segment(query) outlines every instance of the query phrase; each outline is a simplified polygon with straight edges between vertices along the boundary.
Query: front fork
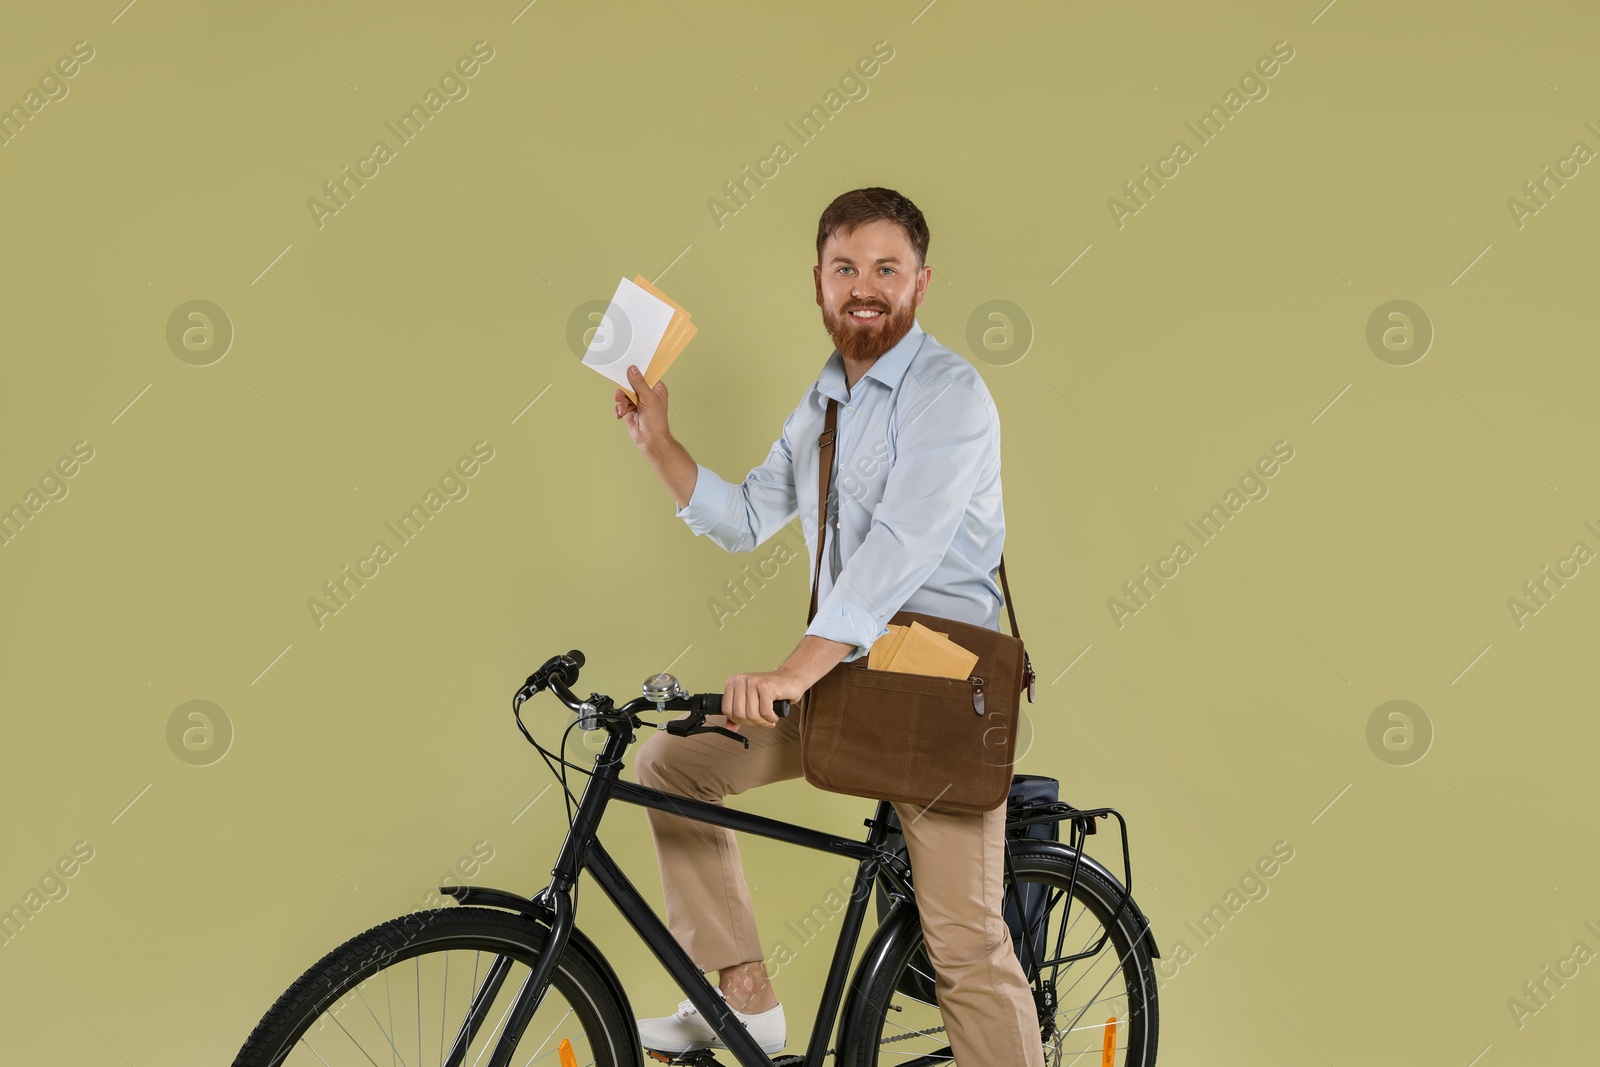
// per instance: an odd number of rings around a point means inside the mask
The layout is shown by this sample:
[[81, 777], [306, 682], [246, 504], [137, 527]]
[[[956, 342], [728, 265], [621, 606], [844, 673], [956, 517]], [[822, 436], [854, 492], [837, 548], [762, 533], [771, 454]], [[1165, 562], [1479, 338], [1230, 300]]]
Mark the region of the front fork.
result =
[[[525, 1030], [541, 1004], [575, 923], [569, 891], [551, 886], [532, 899], [545, 912], [549, 935], [537, 961], [518, 991], [505, 1019], [504, 1028], [488, 1061], [488, 1067], [508, 1067]], [[501, 955], [496, 957], [473, 1000], [445, 1062], [445, 1067], [462, 1067], [465, 1056], [503, 985], [513, 961], [509, 956]]]

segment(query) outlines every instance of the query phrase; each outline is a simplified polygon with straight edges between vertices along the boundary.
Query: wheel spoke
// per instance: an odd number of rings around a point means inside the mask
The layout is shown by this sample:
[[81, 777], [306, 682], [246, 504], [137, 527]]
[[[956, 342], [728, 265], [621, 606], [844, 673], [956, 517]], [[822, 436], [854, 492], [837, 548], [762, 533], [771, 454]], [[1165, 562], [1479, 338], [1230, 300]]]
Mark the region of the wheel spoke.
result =
[[[397, 1036], [393, 1020], [393, 1006], [390, 988], [389, 970], [385, 969], [384, 973], [385, 981], [386, 1003], [388, 1008], [389, 1024], [389, 1033]], [[393, 1056], [398, 1059], [398, 1050], [392, 1037], [390, 1040]], [[418, 1067], [421, 1067], [419, 1059]], [[403, 1064], [403, 1060], [399, 1061]]]
[[353, 1036], [336, 1014], [332, 1016], [332, 1020], [349, 1039], [355, 1045], [357, 1050], [375, 1067], [380, 1067], [366, 1051], [361, 1042]]
[[[357, 991], [358, 996], [377, 1027], [391, 1048], [392, 1052], [391, 1065], [398, 1053], [395, 1043], [389, 1032], [384, 1030], [383, 1026], [367, 1001], [362, 990], [358, 986]], [[388, 971], [384, 970], [386, 989], [387, 991], [388, 979]], [[401, 1060], [402, 1067], [410, 1067]], [[391, 1007], [391, 1029], [392, 1027], [392, 1005]]]
[[[1141, 946], [1141, 942], [1136, 940], [1120, 961], [1122, 967], [1126, 966], [1127, 961]], [[1069, 1031], [1075, 1026], [1077, 1022], [1095, 1001], [1091, 1000], [1088, 1004], [1084, 1005], [1068, 1026]], [[1122, 973], [1121, 966], [1117, 971], [1113, 971], [1101, 985], [1100, 989], [1096, 991], [1096, 996], [1100, 992], [1115, 974]]]
[[880, 1040], [880, 1045], [895, 1041], [906, 1040], [913, 1037], [924, 1036], [931, 1033], [941, 1032], [945, 1029], [941, 1026], [930, 1028], [913, 1028], [904, 1026], [886, 1018], [884, 1021], [897, 1029], [905, 1031], [905, 1035]]
[[445, 968], [441, 994], [440, 1049], [438, 1063], [442, 1067], [444, 1059], [444, 1049], [443, 1045], [445, 1032], [445, 1020], [447, 1007], [448, 993], [450, 988], [449, 979], [450, 954], [447, 950], [444, 954], [445, 958]]
[[524, 1067], [529, 1067], [560, 1030], [560, 1028], [572, 1014], [572, 1009], [569, 1007], [566, 1013], [556, 1023], [539, 1047], [524, 1065]]
[[327, 1062], [306, 1039], [303, 1035], [297, 1043], [303, 1045], [326, 1067], [332, 1067]]
[[[1091, 973], [1097, 960], [1096, 960], [1083, 969], [1081, 974], [1076, 978], [1066, 991], [1069, 995], [1073, 989]], [[1087, 951], [1088, 947], [1101, 937], [1101, 933], [1106, 929], [1102, 926], [1100, 929], [1084, 941], [1083, 947], [1078, 950], [1078, 954]], [[1119, 963], [1118, 971], [1126, 962], [1127, 958], [1125, 955]], [[1066, 931], [1064, 931], [1058, 937], [1058, 946], [1064, 938]], [[1138, 942], [1135, 941], [1133, 948], [1138, 949]], [[1071, 964], [1065, 964], [1066, 967], [1071, 968]], [[1113, 975], [1119, 972], [1113, 970]], [[1102, 956], [1099, 958], [1103, 959], [1106, 957]], [[1088, 911], [1086, 908], [1081, 911]]]

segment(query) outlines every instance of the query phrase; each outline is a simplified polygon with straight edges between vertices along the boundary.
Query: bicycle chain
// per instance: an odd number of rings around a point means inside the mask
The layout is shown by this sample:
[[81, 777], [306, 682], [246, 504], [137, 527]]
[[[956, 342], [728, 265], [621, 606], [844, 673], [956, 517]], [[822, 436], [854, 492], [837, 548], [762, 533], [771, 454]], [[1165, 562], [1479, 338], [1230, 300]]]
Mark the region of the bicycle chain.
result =
[[923, 1030], [913, 1031], [893, 1037], [880, 1039], [879, 1045], [883, 1045], [914, 1038], [944, 1032], [946, 1028], [939, 1026]]

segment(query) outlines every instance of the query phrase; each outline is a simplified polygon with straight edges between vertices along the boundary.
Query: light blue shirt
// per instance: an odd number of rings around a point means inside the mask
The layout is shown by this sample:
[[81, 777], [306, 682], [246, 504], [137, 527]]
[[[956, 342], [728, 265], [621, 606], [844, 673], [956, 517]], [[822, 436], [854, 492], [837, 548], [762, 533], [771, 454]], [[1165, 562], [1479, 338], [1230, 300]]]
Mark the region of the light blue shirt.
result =
[[829, 492], [827, 553], [818, 582], [818, 609], [805, 633], [856, 646], [844, 661], [863, 657], [897, 611], [908, 610], [1000, 629], [1001, 590], [995, 578], [1004, 539], [998, 414], [984, 380], [972, 364], [928, 335], [915, 322], [904, 338], [876, 360], [851, 389], [847, 387], [843, 358], [836, 348], [783, 427], [765, 461], [734, 486], [700, 463], [690, 502], [674, 511], [694, 531], [731, 552], [750, 552], [799, 515], [808, 548], [809, 573], [815, 572], [819, 448], [828, 398], [838, 399], [835, 465]]

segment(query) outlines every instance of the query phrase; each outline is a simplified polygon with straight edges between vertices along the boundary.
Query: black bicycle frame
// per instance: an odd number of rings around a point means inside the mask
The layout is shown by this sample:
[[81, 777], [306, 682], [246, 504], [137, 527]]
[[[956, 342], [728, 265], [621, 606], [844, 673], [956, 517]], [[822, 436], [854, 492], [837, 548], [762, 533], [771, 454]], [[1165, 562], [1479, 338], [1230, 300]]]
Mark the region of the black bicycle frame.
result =
[[[805, 1056], [805, 1064], [822, 1064], [842, 1003], [848, 972], [864, 921], [868, 898], [881, 868], [895, 898], [910, 899], [911, 892], [897, 858], [887, 849], [889, 803], [880, 800], [866, 841], [842, 838], [804, 827], [642, 786], [619, 778], [623, 757], [633, 738], [628, 724], [608, 726], [610, 735], [580, 799], [552, 873], [552, 882], [533, 899], [550, 930], [545, 949], [519, 990], [505, 1020], [505, 1027], [488, 1067], [508, 1067], [518, 1041], [541, 1002], [576, 921], [570, 893], [581, 869], [588, 871], [743, 1067], [770, 1067], [772, 1061], [712, 986], [598, 840], [597, 827], [609, 803], [616, 800], [856, 860], [859, 865]], [[510, 962], [501, 956], [474, 1001], [446, 1064], [457, 1067], [503, 982]], [[452, 894], [463, 900], [473, 893]]]

